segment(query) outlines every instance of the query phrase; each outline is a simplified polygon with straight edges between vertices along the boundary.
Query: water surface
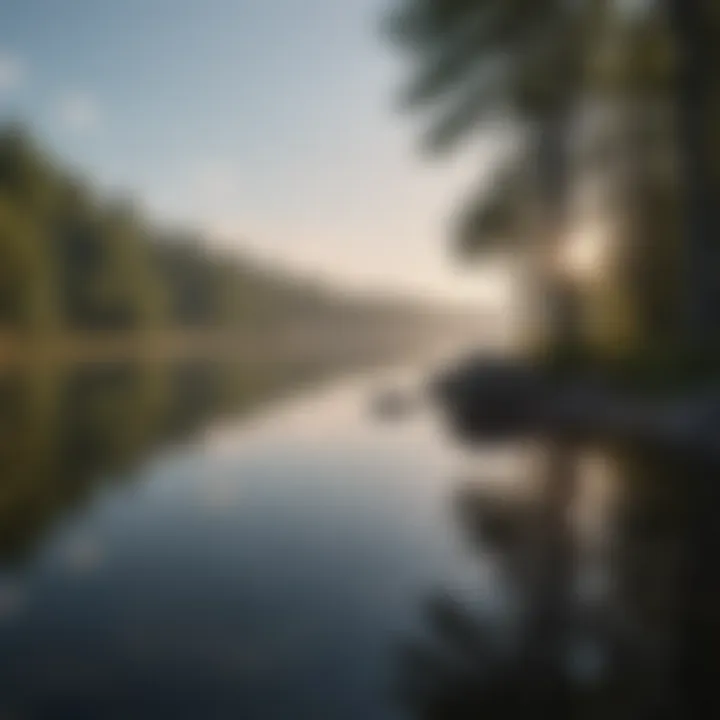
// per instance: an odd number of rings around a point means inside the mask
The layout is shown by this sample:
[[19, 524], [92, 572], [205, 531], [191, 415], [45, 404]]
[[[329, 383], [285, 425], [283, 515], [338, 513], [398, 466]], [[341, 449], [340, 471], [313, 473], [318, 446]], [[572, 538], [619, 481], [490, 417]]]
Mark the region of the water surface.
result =
[[0, 419], [0, 718], [178, 718], [317, 719], [513, 717], [522, 715], [596, 717], [654, 717], [684, 711], [713, 680], [704, 653], [714, 649], [714, 614], [706, 604], [718, 587], [711, 559], [715, 535], [707, 515], [712, 484], [696, 482], [706, 495], [688, 492], [688, 478], [710, 478], [710, 469], [628, 448], [574, 447], [548, 439], [469, 448], [459, 446], [431, 413], [422, 410], [398, 423], [382, 422], [367, 410], [373, 391], [407, 372], [368, 373], [311, 384], [294, 393], [285, 373], [266, 374], [263, 382], [228, 366], [110, 366], [70, 371], [45, 368], [3, 380]]

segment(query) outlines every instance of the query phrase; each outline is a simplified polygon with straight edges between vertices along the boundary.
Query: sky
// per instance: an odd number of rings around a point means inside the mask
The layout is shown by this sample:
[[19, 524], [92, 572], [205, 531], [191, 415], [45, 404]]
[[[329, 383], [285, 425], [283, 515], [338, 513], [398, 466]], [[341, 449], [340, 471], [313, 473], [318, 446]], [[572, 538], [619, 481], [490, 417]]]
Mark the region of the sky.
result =
[[493, 145], [482, 143], [453, 160], [430, 164], [419, 151], [419, 120], [397, 114], [394, 102], [410, 69], [382, 37], [378, 27], [388, 0], [4, 0], [0, 4], [0, 110], [3, 116], [23, 117], [58, 155], [111, 192], [128, 192], [141, 201], [156, 221], [202, 228], [217, 242], [350, 287], [387, 289], [451, 299], [497, 300], [506, 288], [498, 271], [458, 268], [448, 249], [446, 222], [464, 192], [489, 168]]

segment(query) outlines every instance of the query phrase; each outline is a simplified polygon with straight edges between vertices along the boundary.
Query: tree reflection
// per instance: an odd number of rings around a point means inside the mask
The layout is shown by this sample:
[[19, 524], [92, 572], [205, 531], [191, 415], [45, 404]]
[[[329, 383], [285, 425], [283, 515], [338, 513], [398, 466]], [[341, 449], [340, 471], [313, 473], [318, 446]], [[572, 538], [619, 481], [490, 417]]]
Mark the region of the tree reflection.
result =
[[483, 717], [664, 718], [715, 716], [709, 709], [701, 713], [700, 704], [717, 705], [715, 685], [719, 679], [717, 656], [720, 638], [720, 579], [716, 559], [720, 547], [714, 497], [718, 491], [717, 470], [700, 461], [621, 447], [593, 453], [560, 443], [546, 447], [525, 492], [510, 497], [504, 489], [479, 483], [466, 484], [456, 492], [455, 511], [459, 526], [471, 546], [498, 571], [492, 575], [504, 608], [500, 611], [438, 592], [427, 602], [423, 615], [427, 633], [406, 643], [401, 653], [398, 679], [402, 701], [415, 718], [448, 720]]
[[[0, 562], [19, 561], [26, 557], [53, 522], [90, 495], [102, 482], [120, 482], [133, 476], [129, 471], [154, 451], [168, 444], [185, 441], [216, 416], [244, 414], [260, 403], [311, 376], [310, 369], [293, 367], [286, 362], [266, 362], [257, 367], [238, 361], [134, 364], [120, 363], [66, 367], [37, 361], [15, 371], [6, 368], [0, 376]], [[312, 370], [316, 375], [327, 370], [316, 366]]]

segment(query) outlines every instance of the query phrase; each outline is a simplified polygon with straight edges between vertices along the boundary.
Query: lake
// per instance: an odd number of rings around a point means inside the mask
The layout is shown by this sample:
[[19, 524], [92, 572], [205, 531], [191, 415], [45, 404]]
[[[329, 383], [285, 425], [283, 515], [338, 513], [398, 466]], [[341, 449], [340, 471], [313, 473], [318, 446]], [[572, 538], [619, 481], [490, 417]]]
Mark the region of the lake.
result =
[[0, 718], [234, 718], [270, 720], [516, 717], [684, 717], [713, 694], [720, 636], [714, 469], [696, 461], [633, 448], [570, 445], [555, 437], [462, 447], [427, 407], [390, 422], [371, 413], [373, 393], [396, 382], [412, 386], [421, 381], [425, 369], [374, 370], [329, 378], [299, 368], [186, 365], [123, 365], [62, 369], [40, 365], [0, 377]]

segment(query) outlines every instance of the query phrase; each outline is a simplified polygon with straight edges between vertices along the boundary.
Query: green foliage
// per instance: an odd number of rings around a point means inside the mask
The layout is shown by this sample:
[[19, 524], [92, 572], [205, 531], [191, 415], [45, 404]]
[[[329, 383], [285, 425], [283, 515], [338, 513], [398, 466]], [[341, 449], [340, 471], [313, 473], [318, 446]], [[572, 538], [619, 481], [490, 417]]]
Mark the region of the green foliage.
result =
[[460, 257], [467, 258], [499, 250], [518, 249], [518, 243], [523, 234], [523, 218], [522, 209], [527, 200], [527, 183], [523, 177], [523, 169], [516, 163], [501, 168], [492, 179], [488, 190], [484, 187], [468, 201], [464, 203], [455, 226], [456, 248]]
[[[564, 244], [576, 225], [596, 222], [600, 214], [614, 236], [611, 262], [573, 279], [576, 332], [563, 327], [569, 313], [552, 313], [542, 341], [567, 364], [587, 355], [612, 364], [619, 358], [663, 356], [686, 344], [685, 353], [702, 354], [688, 346], [712, 347], [720, 315], [720, 295], [717, 291], [720, 169], [720, 84], [712, 69], [720, 57], [720, 12], [718, 4], [670, 0], [633, 8], [605, 0], [394, 0], [386, 31], [412, 62], [413, 77], [403, 97], [403, 106], [430, 116], [427, 144], [434, 151], [447, 151], [500, 116], [516, 140], [515, 152], [505, 155], [493, 179], [467, 198], [454, 225], [456, 247], [463, 258], [501, 252], [533, 262], [540, 292], [550, 296], [573, 270], [563, 266]], [[602, 206], [574, 214], [574, 185], [588, 178], [604, 182]], [[610, 116], [587, 131], [586, 115]], [[563, 347], [570, 334], [584, 347]]]
[[450, 149], [468, 133], [480, 127], [500, 110], [509, 111], [520, 119], [541, 120], [566, 103], [577, 83], [582, 68], [579, 62], [584, 44], [603, 4], [592, 0], [570, 3], [559, 0], [397, 0], [387, 22], [387, 31], [391, 38], [411, 56], [416, 68], [414, 78], [403, 97], [403, 104], [411, 108], [437, 107], [437, 115], [428, 134], [428, 144], [433, 150]]
[[49, 331], [55, 328], [58, 321], [54, 300], [54, 281], [50, 258], [40, 228], [5, 195], [0, 194], [0, 326], [5, 325], [20, 330], [33, 333]]

